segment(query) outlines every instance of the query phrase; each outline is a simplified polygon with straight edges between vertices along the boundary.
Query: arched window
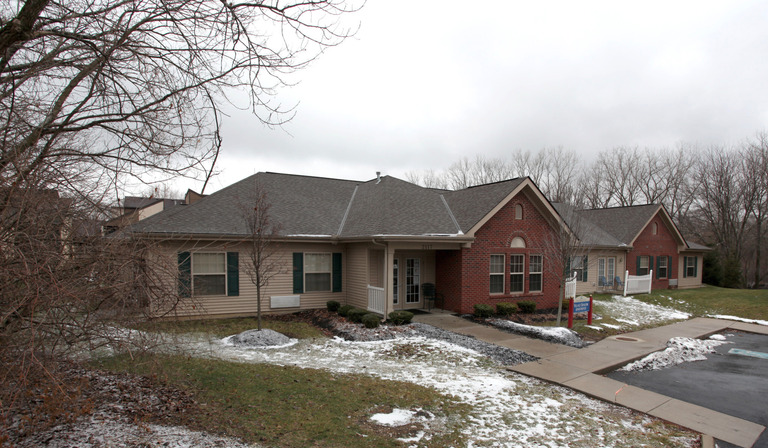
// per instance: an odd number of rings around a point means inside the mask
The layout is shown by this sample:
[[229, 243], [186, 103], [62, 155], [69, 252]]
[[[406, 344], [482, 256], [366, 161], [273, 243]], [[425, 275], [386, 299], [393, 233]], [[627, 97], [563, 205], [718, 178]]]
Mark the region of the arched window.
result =
[[521, 204], [516, 204], [515, 207], [515, 219], [518, 220], [522, 220], [523, 218], [523, 208]]
[[657, 235], [658, 231], [658, 223], [654, 222], [652, 226], [652, 231], [653, 235]]
[[513, 248], [525, 248], [526, 244], [524, 239], [520, 237], [515, 237], [511, 242], [510, 247]]

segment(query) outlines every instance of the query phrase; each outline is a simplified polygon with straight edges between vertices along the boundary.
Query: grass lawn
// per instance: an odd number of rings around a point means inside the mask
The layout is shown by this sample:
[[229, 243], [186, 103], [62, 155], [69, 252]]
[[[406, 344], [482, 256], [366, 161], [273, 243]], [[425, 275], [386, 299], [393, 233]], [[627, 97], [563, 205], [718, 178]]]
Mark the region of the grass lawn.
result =
[[[139, 358], [124, 355], [104, 358], [94, 362], [94, 366], [116, 372], [129, 372], [150, 377], [192, 392], [204, 411], [187, 418], [189, 426], [195, 429], [237, 437], [245, 441], [271, 447], [399, 447], [404, 445], [395, 438], [410, 436], [388, 428], [370, 424], [369, 419], [373, 413], [390, 412], [392, 408], [422, 408], [449, 422], [429, 441], [422, 440], [419, 446], [461, 446], [466, 444], [460, 429], [470, 411], [469, 407], [439, 393], [433, 389], [409, 383], [384, 380], [365, 375], [337, 374], [322, 370], [264, 364], [249, 364], [182, 356], [146, 354]], [[255, 318], [157, 322], [144, 323], [137, 327], [144, 331], [182, 333], [206, 333], [216, 337], [223, 337], [257, 327]], [[318, 329], [306, 323], [263, 318], [263, 327], [275, 330], [294, 338], [326, 337]]]
[[713, 314], [729, 315], [752, 319], [768, 320], [768, 290], [762, 289], [734, 289], [707, 286], [698, 289], [678, 290], [663, 290], [655, 291], [650, 294], [634, 296], [639, 300], [652, 304], [670, 306], [688, 312], [697, 317]]
[[[709, 315], [729, 315], [752, 319], [768, 320], [768, 290], [738, 289], [732, 289], [707, 286], [702, 288], [682, 290], [656, 290], [650, 294], [634, 295], [635, 299], [648, 304], [666, 307], [689, 313], [694, 317], [699, 317]], [[586, 320], [575, 320], [573, 329], [585, 339], [590, 340], [599, 340], [606, 337], [622, 333], [660, 326], [675, 322], [675, 320], [658, 320], [634, 326], [629, 330], [619, 319], [626, 318], [615, 312], [611, 312], [596, 302], [594, 313], [602, 317], [600, 321], [594, 319], [593, 324], [605, 324], [625, 327], [621, 329], [604, 327], [600, 330], [588, 327]], [[612, 301], [612, 294], [594, 294], [593, 299], [598, 302], [607, 302]]]
[[[135, 326], [135, 328], [143, 331], [179, 334], [184, 333], [205, 333], [217, 337], [224, 337], [240, 333], [244, 331], [257, 328], [257, 319], [253, 316], [243, 318], [217, 319], [158, 321], [145, 322]], [[303, 339], [317, 337], [324, 337], [323, 333], [317, 328], [309, 324], [303, 322], [289, 321], [262, 316], [262, 328], [274, 330], [291, 338]]]

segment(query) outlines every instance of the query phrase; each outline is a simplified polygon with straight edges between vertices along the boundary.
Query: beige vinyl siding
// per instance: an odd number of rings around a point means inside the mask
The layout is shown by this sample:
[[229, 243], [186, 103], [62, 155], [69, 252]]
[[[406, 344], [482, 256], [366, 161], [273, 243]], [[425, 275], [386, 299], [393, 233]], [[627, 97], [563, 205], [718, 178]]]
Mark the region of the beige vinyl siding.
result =
[[369, 266], [369, 244], [352, 244], [346, 246], [346, 259], [345, 270], [347, 275], [345, 284], [347, 292], [345, 303], [351, 305], [362, 308], [367, 308], [368, 295], [367, 290]]
[[[691, 253], [681, 252], [678, 258], [678, 266], [676, 275], [678, 279], [678, 289], [684, 289], [697, 288], [702, 286], [702, 277], [703, 255], [700, 253]], [[697, 256], [697, 277], [685, 277], [684, 268], [684, 257], [687, 257]]]
[[[343, 246], [328, 244], [296, 243], [298, 244], [281, 244], [277, 255], [281, 269], [272, 278], [267, 286], [262, 289], [262, 312], [288, 313], [308, 309], [325, 308], [327, 300], [335, 300], [346, 304], [346, 270], [349, 265]], [[165, 251], [171, 263], [175, 263], [177, 253], [182, 251], [219, 252], [239, 252], [239, 296], [214, 296], [194, 297], [190, 299], [182, 299], [183, 304], [179, 309], [178, 315], [200, 315], [221, 316], [254, 315], [257, 311], [257, 298], [256, 287], [252, 282], [247, 272], [248, 260], [247, 245], [243, 243], [231, 243], [227, 244], [199, 242], [195, 244], [172, 244], [166, 246]], [[270, 309], [270, 296], [288, 296], [293, 295], [293, 252], [334, 253], [342, 253], [342, 292], [314, 292], [300, 294], [300, 307]], [[175, 288], [177, 284], [178, 269], [174, 275], [168, 275], [171, 288]]]
[[[626, 252], [622, 251], [616, 251], [604, 249], [595, 249], [587, 253], [588, 260], [587, 273], [587, 282], [577, 282], [576, 294], [587, 294], [597, 292], [602, 292], [603, 288], [599, 286], [598, 263], [599, 258], [605, 258], [612, 257], [616, 260], [614, 277], [619, 276], [623, 281], [626, 268]], [[606, 278], [609, 282], [611, 280]]]
[[369, 249], [368, 266], [368, 284], [377, 287], [384, 287], [384, 262], [385, 250]]

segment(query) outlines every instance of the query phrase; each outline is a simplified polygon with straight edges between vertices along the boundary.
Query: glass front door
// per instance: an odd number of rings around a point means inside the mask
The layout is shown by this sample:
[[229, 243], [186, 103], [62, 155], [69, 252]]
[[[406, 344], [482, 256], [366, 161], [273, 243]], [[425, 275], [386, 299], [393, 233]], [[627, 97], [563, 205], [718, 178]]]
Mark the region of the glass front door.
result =
[[420, 300], [420, 259], [416, 258], [408, 258], [406, 261], [406, 276], [405, 280], [406, 292], [406, 303], [418, 303]]

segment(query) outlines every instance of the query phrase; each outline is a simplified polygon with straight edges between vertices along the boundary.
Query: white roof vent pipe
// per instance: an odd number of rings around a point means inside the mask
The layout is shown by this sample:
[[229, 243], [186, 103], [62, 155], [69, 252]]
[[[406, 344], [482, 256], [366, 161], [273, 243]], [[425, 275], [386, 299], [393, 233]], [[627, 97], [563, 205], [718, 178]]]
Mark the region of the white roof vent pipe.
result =
[[376, 172], [376, 177], [377, 179], [376, 184], [379, 184], [381, 181], [381, 172], [379, 171]]

